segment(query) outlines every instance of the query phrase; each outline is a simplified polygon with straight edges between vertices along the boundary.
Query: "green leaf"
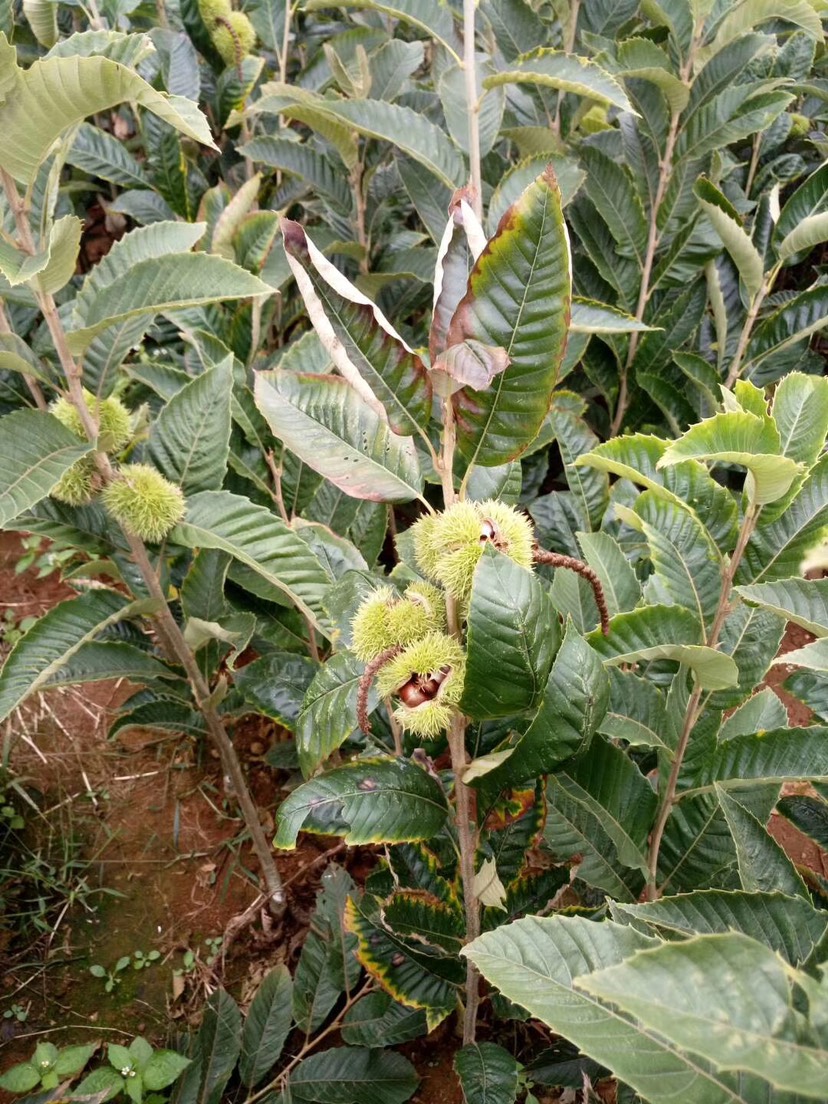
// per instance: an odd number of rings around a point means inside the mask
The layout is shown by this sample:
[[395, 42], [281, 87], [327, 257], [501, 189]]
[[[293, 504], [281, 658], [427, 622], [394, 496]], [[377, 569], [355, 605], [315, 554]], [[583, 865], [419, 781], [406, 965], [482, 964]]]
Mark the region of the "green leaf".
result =
[[0, 370], [19, 372], [23, 374], [27, 374], [40, 381], [51, 385], [51, 380], [40, 361], [25, 342], [15, 334], [0, 334]]
[[722, 789], [728, 791], [754, 790], [759, 782], [776, 784], [799, 779], [822, 781], [828, 779], [828, 729], [815, 725], [803, 728], [787, 728], [735, 737], [719, 743], [714, 753], [692, 781], [691, 788], [680, 793], [681, 800], [690, 795]]
[[822, 451], [828, 431], [828, 379], [804, 374], [799, 372], [791, 372], [780, 380], [774, 392], [772, 415], [779, 432], [783, 455], [810, 465], [814, 464]]
[[149, 459], [167, 478], [181, 487], [185, 494], [220, 489], [226, 472], [230, 433], [230, 403], [232, 384], [232, 357], [228, 357], [187, 384], [166, 404], [152, 424], [149, 445]]
[[804, 963], [818, 946], [828, 927], [828, 917], [800, 897], [793, 898], [779, 893], [709, 890], [663, 898], [657, 901], [634, 905], [613, 903], [612, 908], [613, 919], [629, 923], [648, 934], [676, 933], [682, 936], [731, 932], [740, 932], [764, 944], [794, 966]]
[[664, 695], [651, 681], [629, 672], [623, 672], [615, 668], [609, 668], [610, 696], [607, 711], [599, 726], [599, 731], [615, 740], [624, 740], [633, 746], [655, 747], [660, 748], [665, 747], [666, 716]]
[[125, 101], [138, 103], [186, 136], [215, 149], [206, 119], [192, 101], [158, 92], [133, 71], [106, 57], [53, 57], [37, 60], [25, 70], [16, 65], [16, 51], [0, 33], [0, 65], [4, 74], [0, 79], [5, 97], [0, 106], [0, 128], [5, 138], [0, 164], [19, 182], [28, 185], [34, 180], [40, 165], [62, 133], [85, 118], [105, 111]]
[[39, 1084], [41, 1079], [41, 1073], [29, 1062], [24, 1062], [11, 1067], [0, 1075], [0, 1088], [11, 1093], [21, 1094], [29, 1091]]
[[218, 988], [208, 997], [201, 1027], [197, 1036], [193, 1061], [194, 1069], [198, 1071], [198, 1090], [193, 1099], [194, 1104], [219, 1104], [225, 1087], [235, 1067], [241, 1049], [241, 1015], [235, 1001], [225, 990]]
[[392, 102], [411, 87], [409, 78], [421, 68], [425, 54], [424, 45], [421, 41], [408, 42], [398, 39], [391, 39], [383, 44], [369, 58], [369, 67], [371, 78], [370, 97]]
[[505, 349], [511, 362], [484, 393], [463, 389], [455, 397], [458, 425], [458, 448], [470, 465], [497, 466], [520, 455], [537, 435], [549, 409], [564, 352], [571, 288], [569, 248], [561, 207], [560, 192], [550, 170], [537, 178], [503, 217], [496, 234], [476, 262], [469, 279], [468, 291], [458, 306], [448, 332], [447, 345], [459, 344], [469, 339]]
[[98, 1094], [102, 1094], [100, 1098], [104, 1100], [108, 1100], [125, 1091], [125, 1081], [116, 1070], [110, 1067], [102, 1067], [89, 1074], [76, 1086], [74, 1091], [80, 1096], [90, 1097], [94, 1099], [98, 1098]]
[[657, 942], [627, 928], [607, 922], [598, 923], [578, 917], [556, 918], [528, 917], [481, 936], [464, 949], [483, 975], [507, 997], [547, 1024], [556, 1033], [568, 1038], [582, 1051], [611, 1070], [653, 1104], [666, 1104], [681, 1099], [700, 1104], [747, 1104], [755, 1098], [739, 1093], [735, 1079], [714, 1073], [707, 1064], [687, 1055], [664, 1038], [661, 1028], [639, 1027], [588, 993], [581, 985], [592, 973], [621, 963], [639, 950], [658, 946]]
[[396, 1052], [357, 1047], [336, 1047], [305, 1058], [291, 1074], [289, 1084], [290, 1093], [295, 1098], [320, 1104], [350, 1104], [357, 1100], [370, 1104], [404, 1104], [416, 1090], [419, 1080], [414, 1068], [406, 1058]]
[[104, 130], [83, 122], [78, 129], [73, 143], [66, 157], [67, 163], [94, 177], [128, 188], [133, 187], [144, 188], [149, 185], [149, 181], [143, 169], [121, 142]]
[[706, 178], [700, 178], [693, 187], [700, 204], [731, 257], [745, 285], [751, 300], [756, 296], [763, 284], [764, 272], [764, 262], [756, 247], [743, 227], [736, 211], [720, 190]]
[[395, 434], [406, 436], [427, 425], [431, 412], [431, 386], [422, 360], [404, 341], [377, 306], [339, 272], [312, 243], [298, 223], [283, 219], [282, 226], [286, 254], [312, 322], [336, 366], [369, 404], [375, 405], [378, 398]]
[[777, 253], [779, 260], [787, 260], [791, 257], [801, 252], [808, 252], [816, 245], [828, 240], [828, 211], [805, 219], [778, 244]]
[[633, 37], [620, 43], [617, 54], [620, 75], [627, 79], [635, 78], [646, 80], [656, 85], [663, 93], [672, 112], [681, 113], [687, 105], [690, 89], [672, 70], [672, 64], [667, 52], [648, 39]]
[[327, 619], [322, 603], [330, 583], [327, 573], [302, 538], [273, 513], [241, 496], [224, 491], [204, 491], [188, 499], [185, 519], [172, 532], [169, 539], [188, 548], [211, 548], [223, 550], [261, 577], [277, 596], [285, 595], [321, 632], [326, 633]]
[[6, 527], [12, 520], [47, 496], [63, 475], [82, 457], [91, 452], [91, 444], [82, 441], [50, 414], [33, 410], [18, 410], [0, 419], [0, 527]]
[[615, 106], [621, 110], [636, 114], [622, 87], [613, 76], [594, 62], [575, 54], [569, 54], [551, 49], [540, 47], [519, 57], [506, 70], [484, 79], [484, 88], [491, 88], [503, 84], [528, 83], [582, 96], [604, 106]]
[[461, 1084], [465, 1104], [513, 1104], [517, 1096], [519, 1067], [514, 1057], [502, 1047], [493, 1042], [468, 1044], [458, 1051], [454, 1060], [454, 1067]]
[[794, 825], [798, 830], [811, 839], [824, 850], [828, 850], [828, 803], [818, 798], [799, 795], [791, 795], [781, 799], [777, 805], [777, 811]]
[[690, 611], [703, 626], [711, 624], [718, 607], [722, 584], [722, 562], [720, 554], [701, 522], [689, 512], [649, 491], [644, 491], [637, 500], [634, 509], [648, 543], [653, 574], [648, 581], [648, 593], [651, 600], [682, 606]]
[[775, 1088], [814, 1098], [823, 1098], [828, 1054], [818, 1043], [798, 1039], [792, 1021], [792, 978], [772, 951], [742, 934], [730, 933], [695, 937], [680, 943], [667, 944], [633, 954], [627, 961], [577, 979], [574, 987], [635, 1017], [645, 1031], [657, 1031], [675, 1046], [684, 1047], [708, 1060], [721, 1071], [746, 1071], [768, 1080]]
[[813, 5], [805, 0], [742, 0], [730, 8], [727, 15], [720, 24], [711, 48], [713, 54], [744, 33], [768, 21], [780, 19], [794, 24], [799, 27], [820, 44], [823, 38], [821, 21]]
[[518, 565], [489, 545], [485, 549], [475, 571], [468, 620], [467, 662], [461, 709], [474, 718], [509, 716], [535, 706], [539, 700], [560, 638], [557, 616], [538, 578], [532, 571]]
[[305, 693], [319, 668], [308, 657], [282, 652], [266, 655], [238, 669], [234, 675], [234, 684], [241, 692], [246, 700], [259, 712], [277, 721], [290, 731], [296, 731]]
[[[358, 137], [353, 128], [338, 120], [328, 113], [327, 108], [330, 102], [317, 92], [291, 85], [269, 82], [261, 86], [261, 95], [247, 110], [248, 116], [261, 113], [281, 115], [288, 119], [302, 122], [316, 132], [335, 148], [345, 166], [350, 170], [358, 163]], [[234, 125], [241, 120], [233, 116], [228, 121], [228, 125]]]
[[[296, 727], [297, 749], [303, 773], [307, 777], [344, 742], [356, 727], [356, 706], [359, 684], [366, 666], [348, 651], [338, 653], [321, 666], [306, 693]], [[376, 689], [372, 684], [367, 705], [369, 714], [378, 704]]]
[[447, 904], [418, 890], [408, 891], [397, 889], [383, 906], [383, 920], [386, 926], [397, 935], [429, 946], [434, 951], [444, 951], [456, 955], [463, 941], [464, 925], [461, 914], [452, 904]]
[[707, 647], [693, 643], [701, 639], [700, 623], [694, 615], [681, 607], [654, 604], [612, 617], [609, 634], [606, 638], [598, 629], [590, 634], [586, 640], [601, 656], [606, 664], [611, 666], [658, 659], [667, 659], [687, 665], [693, 672], [701, 688], [710, 690], [723, 689], [737, 684], [738, 672], [736, 665], [730, 657]]
[[153, 1052], [141, 1071], [141, 1076], [144, 1088], [154, 1092], [162, 1090], [171, 1085], [191, 1063], [190, 1059], [171, 1050], [161, 1049]]
[[[647, 868], [647, 840], [657, 807], [656, 796], [634, 763], [619, 749], [600, 738], [593, 741], [588, 751], [549, 778], [550, 815], [545, 832], [547, 841], [559, 858], [568, 858], [580, 851], [584, 857], [579, 872], [580, 878], [607, 889], [608, 881], [620, 882], [618, 864], [636, 872], [638, 885]], [[623, 876], [624, 887], [619, 895], [614, 887], [606, 891], [630, 899], [631, 878]], [[578, 846], [573, 828], [590, 838], [591, 844], [584, 850]], [[569, 824], [558, 820], [558, 809], [568, 814]], [[607, 868], [617, 868], [610, 876]]]
[[795, 666], [818, 672], [828, 672], [828, 642], [823, 638], [812, 643], [786, 653], [777, 660], [786, 666]]
[[45, 689], [120, 678], [125, 678], [137, 683], [148, 682], [157, 678], [174, 677], [172, 671], [158, 659], [132, 644], [110, 640], [99, 642], [86, 642], [57, 670], [52, 674], [41, 689]]
[[350, 894], [355, 892], [354, 883], [343, 867], [332, 865], [323, 873], [321, 890], [317, 893], [313, 924], [306, 935], [294, 976], [292, 1008], [296, 1026], [307, 1034], [314, 1032], [324, 1023], [343, 992], [353, 992], [360, 974], [360, 965], [355, 955], [357, 939], [345, 926], [345, 913]]
[[223, 300], [272, 295], [272, 288], [238, 266], [217, 256], [204, 253], [179, 253], [139, 262], [91, 297], [77, 298], [74, 319], [75, 326], [66, 335], [72, 352], [83, 353], [96, 335], [120, 320]]
[[466, 178], [461, 154], [444, 132], [425, 117], [404, 106], [374, 100], [352, 101], [325, 101], [325, 110], [333, 117], [344, 122], [364, 136], [387, 141], [418, 161], [447, 186], [456, 187]]
[[423, 1010], [410, 1008], [392, 999], [390, 995], [382, 991], [369, 993], [360, 999], [346, 1012], [341, 1030], [342, 1039], [349, 1045], [378, 1047], [394, 1046], [427, 1034], [428, 1028]]
[[57, 42], [46, 54], [46, 58], [63, 57], [61, 58], [104, 56], [125, 66], [136, 67], [154, 53], [154, 46], [152, 40], [148, 35], [140, 33], [127, 33], [108, 30], [89, 30], [71, 34], [70, 36]]
[[278, 1061], [292, 1024], [292, 978], [286, 966], [281, 963], [267, 974], [258, 987], [245, 1019], [239, 1065], [239, 1073], [243, 1084], [248, 1088], [254, 1088]]
[[0, 719], [6, 718], [27, 697], [44, 687], [61, 668], [76, 655], [84, 645], [109, 627], [146, 609], [144, 601], [131, 603], [123, 596], [107, 590], [92, 590], [82, 596], [64, 601], [51, 609], [19, 640], [7, 658], [0, 675]]
[[732, 658], [738, 668], [738, 682], [732, 689], [718, 690], [711, 698], [709, 704], [716, 708], [732, 708], [753, 693], [755, 687], [760, 683], [778, 650], [785, 626], [782, 618], [766, 610], [754, 608], [741, 604], [726, 616], [719, 639], [719, 650]]
[[760, 516], [759, 524], [748, 543], [737, 573], [737, 582], [742, 584], [765, 582], [800, 575], [802, 562], [808, 553], [822, 540], [828, 519], [828, 455], [819, 460], [805, 479], [800, 490], [779, 517], [764, 525]]
[[[563, 207], [570, 202], [583, 184], [585, 173], [574, 159], [545, 151], [524, 157], [510, 168], [500, 179], [489, 201], [485, 223], [491, 234], [495, 231], [504, 213], [547, 166], [551, 164], [555, 172], [561, 192]], [[586, 299], [573, 299], [571, 332], [581, 332], [580, 323], [587, 327], [593, 324], [611, 326], [626, 325], [629, 317], [606, 304], [598, 304]]]
[[87, 1045], [75, 1045], [61, 1048], [53, 1067], [55, 1073], [62, 1078], [78, 1074], [85, 1066], [93, 1054], [97, 1050], [98, 1044]]
[[75, 272], [83, 227], [82, 221], [74, 215], [68, 215], [55, 221], [48, 235], [48, 261], [30, 282], [31, 286], [44, 293], [51, 294], [58, 292], [67, 284]]
[[491, 27], [499, 48], [507, 60], [512, 61], [521, 54], [531, 50], [543, 37], [546, 30], [546, 25], [530, 5], [523, 0], [482, 0], [480, 10]]
[[625, 312], [607, 304], [588, 299], [574, 297], [572, 301], [570, 333], [607, 334], [617, 334], [635, 332], [648, 332], [653, 328]]
[[425, 948], [418, 950], [397, 936], [381, 923], [379, 914], [370, 913], [364, 898], [362, 907], [350, 899], [346, 912], [346, 925], [348, 930], [355, 933], [359, 941], [357, 954], [362, 965], [394, 999], [410, 1008], [425, 1010], [427, 1029], [431, 1030], [455, 1008], [457, 1001], [457, 986], [463, 982], [464, 970], [456, 956], [440, 957]]
[[132, 728], [150, 728], [187, 734], [200, 738], [206, 736], [206, 728], [202, 713], [176, 698], [160, 696], [153, 700], [145, 703], [120, 715], [110, 729], [108, 735], [111, 740], [118, 732]]
[[721, 788], [717, 787], [717, 797], [733, 837], [740, 880], [743, 888], [749, 892], [781, 893], [791, 897], [800, 897], [809, 901], [807, 889], [785, 852], [757, 818], [737, 800]]
[[587, 194], [607, 225], [623, 256], [635, 258], [639, 267], [643, 266], [648, 236], [647, 222], [641, 202], [636, 193], [629, 175], [623, 167], [597, 148], [585, 146], [581, 151], [581, 156], [587, 175], [585, 186]]
[[789, 300], [755, 328], [747, 347], [743, 374], [748, 376], [767, 358], [782, 352], [791, 346], [809, 337], [828, 324], [828, 288], [819, 286], [803, 292]]
[[366, 402], [346, 380], [334, 375], [298, 373], [279, 370], [257, 373], [254, 388], [256, 402], [274, 434], [306, 464], [351, 496], [372, 501], [406, 502], [421, 495], [423, 478], [412, 437], [398, 437], [370, 404]]
[[163, 221], [134, 230], [113, 244], [110, 252], [97, 263], [86, 277], [76, 299], [74, 310], [80, 319], [84, 319], [99, 295], [128, 274], [139, 263], [189, 251], [204, 235], [205, 223], [190, 224], [171, 221]]
[[[475, 69], [476, 83], [476, 108], [479, 120], [479, 153], [483, 158], [489, 153], [500, 135], [506, 98], [503, 87], [486, 86], [486, 78], [497, 72], [494, 63], [484, 55], [478, 55]], [[437, 86], [448, 131], [458, 147], [468, 156], [469, 134], [468, 122], [469, 111], [464, 69], [459, 60], [456, 64], [447, 68], [441, 73]]]
[[343, 3], [335, 4], [330, 0], [308, 0], [304, 7], [306, 11], [329, 10], [333, 7], [350, 8], [354, 7], [361, 11], [375, 11], [418, 28], [429, 36], [437, 40], [456, 57], [456, 43], [452, 10], [443, 0], [347, 0]]
[[414, 159], [452, 190], [463, 182], [465, 175], [461, 154], [448, 136], [427, 118], [408, 107], [376, 100], [333, 100], [309, 94], [304, 90], [270, 81], [262, 87], [262, 96], [253, 110], [287, 113], [317, 129], [327, 137], [332, 138], [312, 120], [314, 116], [321, 121], [343, 129], [347, 135], [355, 131], [363, 136], [387, 141]]
[[610, 616], [631, 610], [638, 604], [641, 596], [641, 586], [631, 565], [617, 541], [606, 532], [578, 532], [576, 536], [586, 562], [597, 574], [603, 587]]
[[28, 22], [39, 44], [48, 48], [54, 45], [59, 35], [57, 20], [58, 4], [49, 0], [23, 0], [22, 8]]
[[605, 713], [609, 698], [609, 679], [598, 657], [569, 622], [567, 626], [563, 641], [552, 666], [537, 712], [529, 727], [510, 752], [509, 757], [492, 773], [491, 780], [502, 787], [546, 774], [588, 746]]
[[778, 431], [770, 419], [765, 420], [754, 414], [739, 409], [716, 414], [693, 426], [667, 447], [657, 465], [662, 467], [689, 459], [738, 464], [747, 468], [753, 481], [749, 491], [752, 501], [759, 505], [774, 502], [785, 494], [802, 468], [793, 460], [781, 455], [781, 444]]
[[744, 735], [762, 730], [785, 727], [788, 719], [787, 709], [770, 687], [766, 687], [756, 693], [729, 715], [722, 725], [719, 734], [719, 739], [724, 740], [739, 735]]
[[579, 504], [585, 528], [599, 529], [609, 501], [609, 481], [604, 473], [596, 469], [584, 469], [577, 464], [578, 457], [589, 451], [597, 443], [597, 439], [582, 417], [579, 408], [569, 409], [565, 403], [570, 393], [558, 391], [556, 395], [546, 423], [553, 434], [564, 462], [566, 478], [570, 491]]
[[770, 610], [801, 626], [818, 637], [828, 637], [828, 579], [808, 580], [795, 578], [760, 584], [736, 587], [736, 591], [745, 601]]
[[427, 772], [404, 759], [371, 758], [358, 760], [312, 779], [291, 792], [279, 808], [275, 847], [293, 849], [299, 830], [315, 833], [340, 835], [347, 844], [412, 841], [429, 838], [438, 832], [446, 819], [447, 803], [440, 784]]
[[[818, 168], [790, 195], [780, 213], [773, 232], [773, 241], [780, 259], [784, 259], [793, 254], [816, 243], [804, 240], [802, 245], [796, 246], [796, 238], [802, 226], [809, 224], [814, 228], [825, 225], [825, 215], [828, 210], [828, 165], [823, 164]], [[812, 235], [806, 234], [806, 239]], [[817, 241], [825, 239], [820, 237]]]
[[[714, 541], [721, 548], [731, 548], [735, 544], [737, 508], [734, 496], [714, 480], [701, 462], [692, 460], [664, 468], [656, 466], [670, 443], [649, 434], [638, 433], [613, 439], [598, 446], [575, 461], [576, 466], [591, 466], [641, 485], [669, 501], [693, 513], [703, 521]], [[688, 504], [691, 500], [695, 505], [691, 508]]]
[[280, 136], [261, 135], [238, 147], [239, 152], [255, 162], [289, 173], [305, 186], [325, 195], [340, 209], [346, 212], [350, 210], [351, 198], [347, 183], [333, 162], [306, 143]]

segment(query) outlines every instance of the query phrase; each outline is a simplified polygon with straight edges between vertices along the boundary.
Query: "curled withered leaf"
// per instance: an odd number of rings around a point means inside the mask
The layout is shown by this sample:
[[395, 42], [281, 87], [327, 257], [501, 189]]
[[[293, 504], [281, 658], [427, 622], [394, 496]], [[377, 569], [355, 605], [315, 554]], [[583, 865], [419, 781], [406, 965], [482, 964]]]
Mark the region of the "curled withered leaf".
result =
[[377, 305], [345, 277], [313, 243], [301, 225], [288, 219], [281, 219], [286, 257], [315, 330], [339, 372], [375, 412], [399, 435], [408, 436], [428, 423], [431, 407], [431, 387], [423, 361], [394, 328]]
[[473, 209], [474, 191], [469, 185], [455, 191], [449, 205], [447, 222], [439, 247], [435, 266], [432, 322], [429, 335], [429, 351], [433, 362], [445, 350], [447, 330], [459, 302], [466, 293], [469, 274], [474, 262], [486, 246], [486, 235]]
[[452, 393], [463, 387], [470, 387], [474, 390], [481, 391], [486, 389], [495, 377], [504, 371], [509, 365], [510, 359], [505, 349], [501, 347], [487, 345], [474, 339], [469, 339], [461, 343], [452, 346], [439, 356], [432, 367], [432, 375], [439, 373], [450, 378], [451, 385], [447, 390]]

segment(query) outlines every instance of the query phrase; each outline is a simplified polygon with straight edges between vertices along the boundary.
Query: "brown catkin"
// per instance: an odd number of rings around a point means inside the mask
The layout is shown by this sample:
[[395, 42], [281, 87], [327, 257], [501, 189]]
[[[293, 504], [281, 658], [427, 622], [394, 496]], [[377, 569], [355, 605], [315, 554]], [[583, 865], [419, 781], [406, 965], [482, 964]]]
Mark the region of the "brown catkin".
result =
[[367, 709], [368, 698], [372, 682], [379, 670], [404, 650], [401, 645], [396, 645], [385, 650], [367, 664], [364, 672], [359, 681], [356, 708], [356, 717], [358, 725], [367, 736], [371, 733], [372, 728]]
[[570, 570], [580, 575], [589, 582], [592, 587], [601, 622], [602, 633], [606, 636], [610, 634], [610, 618], [602, 583], [594, 570], [582, 561], [567, 555], [551, 552], [535, 546], [533, 556], [535, 563], [553, 567], [558, 567]]

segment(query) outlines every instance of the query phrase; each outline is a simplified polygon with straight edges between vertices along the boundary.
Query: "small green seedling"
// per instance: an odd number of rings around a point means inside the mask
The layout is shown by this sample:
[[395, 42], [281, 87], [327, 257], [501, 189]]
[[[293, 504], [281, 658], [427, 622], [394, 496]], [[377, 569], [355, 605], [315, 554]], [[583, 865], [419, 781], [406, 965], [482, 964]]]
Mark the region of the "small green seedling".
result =
[[169, 1087], [190, 1063], [190, 1060], [171, 1050], [156, 1050], [143, 1038], [138, 1036], [127, 1047], [110, 1043], [107, 1048], [108, 1065], [93, 1071], [77, 1086], [77, 1096], [93, 1095], [105, 1092], [104, 1100], [110, 1100], [123, 1093], [136, 1104], [141, 1104], [145, 1091], [156, 1092]]
[[132, 955], [122, 956], [111, 970], [100, 964], [94, 964], [89, 967], [89, 971], [94, 977], [105, 979], [105, 991], [110, 994], [121, 981], [120, 975], [131, 967], [136, 971], [148, 968], [160, 958], [160, 952], [156, 950], [146, 953], [140, 950], [135, 950]]
[[36, 1088], [47, 1090], [56, 1088], [61, 1082], [73, 1077], [81, 1072], [99, 1045], [97, 1042], [87, 1045], [71, 1046], [58, 1049], [53, 1043], [41, 1042], [36, 1048], [32, 1056], [28, 1061], [15, 1065], [0, 1076], [0, 1088], [8, 1092], [20, 1094], [29, 1092]]

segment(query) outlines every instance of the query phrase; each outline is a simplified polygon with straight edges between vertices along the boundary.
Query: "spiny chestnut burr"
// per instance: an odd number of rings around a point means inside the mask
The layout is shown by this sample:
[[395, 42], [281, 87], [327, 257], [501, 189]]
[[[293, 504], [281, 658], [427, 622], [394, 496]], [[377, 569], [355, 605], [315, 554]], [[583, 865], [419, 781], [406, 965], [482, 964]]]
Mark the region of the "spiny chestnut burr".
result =
[[432, 631], [443, 631], [446, 627], [445, 598], [438, 589], [426, 583], [412, 583], [401, 598], [390, 586], [379, 588], [361, 604], [352, 622], [354, 653], [367, 663], [387, 649], [396, 645], [408, 646]]
[[424, 638], [400, 652], [383, 667], [378, 676], [378, 689], [382, 697], [395, 696], [399, 702], [394, 714], [401, 727], [425, 738], [434, 738], [448, 727], [455, 713], [462, 694], [465, 669], [465, 656], [462, 648], [455, 638], [443, 633], [430, 633]]
[[496, 500], [481, 502], [457, 502], [443, 513], [422, 517], [412, 528], [417, 563], [425, 575], [442, 585], [448, 593], [458, 600], [466, 600], [471, 592], [474, 571], [487, 544], [491, 544], [498, 550], [528, 570], [532, 563], [532, 528], [528, 519], [514, 508]]
[[143, 464], [130, 464], [120, 468], [115, 479], [105, 488], [102, 497], [106, 509], [123, 527], [126, 531], [150, 542], [157, 542], [163, 539], [182, 518], [185, 512], [185, 503], [182, 491], [151, 466]]
[[[132, 415], [125, 405], [113, 395], [102, 399], [85, 389], [83, 389], [83, 398], [89, 414], [98, 421], [98, 435], [97, 446], [102, 452], [113, 453], [120, 452], [132, 437]], [[86, 439], [86, 432], [79, 412], [68, 398], [61, 397], [51, 404], [50, 411], [61, 423], [82, 439]]]

